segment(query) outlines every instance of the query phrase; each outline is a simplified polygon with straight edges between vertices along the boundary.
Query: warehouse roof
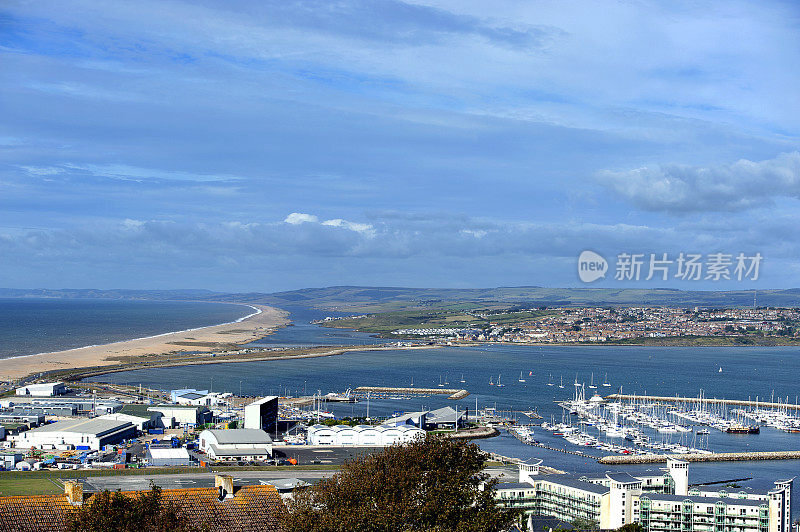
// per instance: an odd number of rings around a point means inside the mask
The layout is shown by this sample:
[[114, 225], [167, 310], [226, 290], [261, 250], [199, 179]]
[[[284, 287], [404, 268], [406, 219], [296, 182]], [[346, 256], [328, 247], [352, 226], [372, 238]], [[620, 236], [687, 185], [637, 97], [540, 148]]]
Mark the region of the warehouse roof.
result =
[[63, 420], [36, 428], [27, 432], [31, 433], [68, 432], [91, 434], [97, 436], [134, 426], [128, 421], [118, 421], [99, 418], [93, 419], [79, 419]]
[[240, 444], [244, 443], [271, 444], [272, 440], [266, 432], [260, 429], [229, 429], [225, 430], [209, 429], [206, 432], [212, 433], [218, 444]]
[[189, 459], [189, 455], [187, 449], [183, 448], [164, 448], [150, 447], [147, 452], [151, 458], [158, 459]]

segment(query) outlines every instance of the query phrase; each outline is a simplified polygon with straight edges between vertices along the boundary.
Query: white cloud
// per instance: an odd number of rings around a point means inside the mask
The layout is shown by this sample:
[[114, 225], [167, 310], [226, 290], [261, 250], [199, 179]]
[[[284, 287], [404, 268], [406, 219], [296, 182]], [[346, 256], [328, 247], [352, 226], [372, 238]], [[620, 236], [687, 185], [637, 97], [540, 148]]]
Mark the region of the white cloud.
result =
[[347, 221], [342, 219], [332, 219], [322, 222], [322, 225], [345, 228], [356, 232], [374, 235], [375, 231], [373, 225]]
[[318, 217], [314, 215], [303, 213], [299, 213], [293, 212], [287, 216], [283, 222], [294, 225], [298, 225], [304, 223], [314, 223], [318, 222]]
[[597, 177], [599, 181], [645, 210], [683, 212], [720, 211], [737, 211], [771, 204], [773, 200], [782, 197], [800, 199], [800, 152], [783, 153], [776, 158], [758, 162], [742, 159], [732, 164], [710, 167], [671, 165], [645, 167], [624, 171], [601, 171]]

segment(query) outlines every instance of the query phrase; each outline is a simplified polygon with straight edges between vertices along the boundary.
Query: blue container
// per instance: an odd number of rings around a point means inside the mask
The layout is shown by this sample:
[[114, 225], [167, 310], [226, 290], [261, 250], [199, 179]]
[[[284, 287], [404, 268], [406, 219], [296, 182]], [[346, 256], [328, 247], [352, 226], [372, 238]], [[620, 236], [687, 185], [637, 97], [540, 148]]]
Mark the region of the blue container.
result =
[[90, 450], [90, 447], [87, 445], [78, 445], [77, 447], [76, 445], [76, 450]]

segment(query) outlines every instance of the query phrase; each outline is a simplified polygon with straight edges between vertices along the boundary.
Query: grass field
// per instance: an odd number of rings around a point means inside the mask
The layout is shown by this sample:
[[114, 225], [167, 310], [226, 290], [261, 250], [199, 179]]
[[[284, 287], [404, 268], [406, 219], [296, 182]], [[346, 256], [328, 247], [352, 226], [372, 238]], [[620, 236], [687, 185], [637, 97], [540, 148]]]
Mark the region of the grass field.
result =
[[439, 308], [392, 312], [384, 312], [361, 317], [331, 321], [322, 324], [328, 327], [355, 329], [363, 332], [376, 333], [383, 335], [388, 335], [399, 329], [432, 328], [483, 328], [491, 326], [497, 326], [506, 327], [530, 321], [553, 312], [551, 311], [525, 311], [490, 314], [484, 317], [478, 315], [481, 311], [470, 313], [466, 312], [462, 309], [455, 309]]
[[4, 496], [23, 495], [37, 495], [63, 493], [63, 489], [57, 480], [48, 478], [12, 478], [0, 478], [0, 495]]

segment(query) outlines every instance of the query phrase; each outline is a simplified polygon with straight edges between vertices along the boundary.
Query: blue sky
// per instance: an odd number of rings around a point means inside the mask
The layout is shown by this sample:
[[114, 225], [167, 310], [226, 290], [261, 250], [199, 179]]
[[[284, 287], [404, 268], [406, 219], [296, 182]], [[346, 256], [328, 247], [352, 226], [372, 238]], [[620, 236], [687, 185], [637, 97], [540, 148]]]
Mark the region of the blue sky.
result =
[[611, 260], [620, 253], [760, 253], [765, 257], [758, 282], [618, 281], [607, 277], [591, 286], [664, 286], [694, 288], [800, 287], [800, 68], [800, 8], [796, 2], [506, 1], [278, 1], [228, 2], [11, 0], [0, 4], [0, 281], [2, 287], [197, 288], [268, 291], [341, 284], [462, 287], [529, 285], [579, 286], [575, 257], [590, 248]]

